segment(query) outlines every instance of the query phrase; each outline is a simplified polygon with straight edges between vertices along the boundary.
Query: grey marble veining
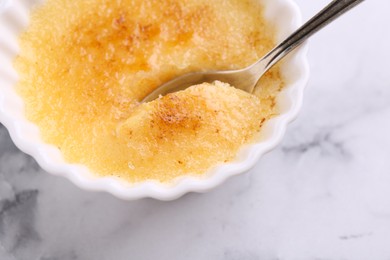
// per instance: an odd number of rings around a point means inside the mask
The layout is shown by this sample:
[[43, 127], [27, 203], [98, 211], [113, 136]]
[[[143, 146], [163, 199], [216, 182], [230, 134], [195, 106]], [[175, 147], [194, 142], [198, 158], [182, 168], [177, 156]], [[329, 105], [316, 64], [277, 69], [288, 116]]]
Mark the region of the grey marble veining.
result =
[[[390, 50], [389, 17], [390, 1], [372, 0], [365, 3], [311, 40], [309, 55], [312, 71], [303, 109], [298, 118], [289, 128], [282, 144], [260, 160], [254, 169], [243, 175], [235, 177], [216, 189], [206, 194], [189, 194], [178, 200], [170, 202], [161, 202], [149, 199], [130, 202], [122, 201], [108, 194], [82, 191], [65, 179], [46, 174], [32, 158], [19, 151], [13, 144], [6, 129], [0, 124], [0, 260], [117, 260], [140, 259], [295, 260], [390, 260], [390, 135]], [[329, 1], [297, 0], [306, 19]]]

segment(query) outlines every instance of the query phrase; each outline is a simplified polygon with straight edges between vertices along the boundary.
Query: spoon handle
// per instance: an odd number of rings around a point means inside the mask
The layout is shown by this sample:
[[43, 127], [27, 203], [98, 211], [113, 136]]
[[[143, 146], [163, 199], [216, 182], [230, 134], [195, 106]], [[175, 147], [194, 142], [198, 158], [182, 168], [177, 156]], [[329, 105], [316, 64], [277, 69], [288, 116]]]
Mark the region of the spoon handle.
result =
[[298, 46], [304, 41], [318, 31], [340, 16], [354, 7], [364, 0], [334, 0], [327, 6], [311, 19], [303, 25], [282, 42], [272, 50], [260, 61], [253, 66], [260, 65], [260, 69], [266, 71], [270, 68], [287, 54]]

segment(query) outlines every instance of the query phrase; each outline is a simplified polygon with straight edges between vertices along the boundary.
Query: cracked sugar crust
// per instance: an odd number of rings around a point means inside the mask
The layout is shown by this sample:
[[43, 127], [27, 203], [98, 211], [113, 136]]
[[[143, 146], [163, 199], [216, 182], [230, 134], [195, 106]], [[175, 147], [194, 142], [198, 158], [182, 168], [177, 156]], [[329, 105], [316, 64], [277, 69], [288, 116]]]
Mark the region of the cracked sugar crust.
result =
[[138, 176], [165, 181], [188, 173], [199, 174], [211, 167], [217, 162], [224, 162], [233, 159], [237, 151], [242, 145], [252, 141], [254, 133], [258, 132], [261, 126], [260, 122], [265, 118], [263, 114], [259, 109], [261, 99], [247, 93], [220, 82], [212, 84], [207, 83], [190, 87], [186, 90], [166, 95], [152, 102], [140, 105], [131, 117], [119, 126], [117, 130], [118, 139], [125, 141], [127, 145], [123, 152], [128, 153], [129, 163], [133, 167], [132, 171]]
[[[262, 6], [256, 0], [190, 0], [180, 1], [128, 0], [114, 1], [108, 0], [82, 1], [48, 0], [31, 14], [30, 25], [20, 38], [20, 54], [14, 63], [21, 79], [17, 88], [25, 103], [26, 116], [39, 127], [44, 141], [59, 147], [67, 162], [84, 164], [100, 176], [114, 175], [133, 182], [149, 179], [169, 181], [178, 176], [189, 174], [201, 174], [214, 165], [231, 160], [243, 143], [239, 142], [233, 146], [226, 146], [229, 151], [214, 160], [194, 155], [195, 162], [172, 156], [165, 169], [159, 166], [149, 167], [147, 161], [142, 167], [132, 159], [143, 153], [148, 154], [154, 145], [140, 144], [141, 136], [137, 139], [117, 135], [119, 127], [134, 121], [140, 128], [145, 119], [141, 116], [149, 113], [152, 105], [140, 105], [139, 101], [162, 83], [177, 76], [192, 71], [242, 68], [252, 63], [273, 47], [273, 28], [266, 24], [262, 16]], [[164, 129], [152, 138], [170, 139], [174, 148], [176, 137], [188, 135], [185, 145], [197, 147], [197, 143], [202, 143], [207, 147], [218, 139], [213, 139], [208, 143], [192, 134], [192, 129], [200, 129], [215, 122], [206, 122], [204, 114], [187, 112], [192, 107], [204, 108], [205, 97], [222, 88], [216, 86], [196, 88], [199, 93], [189, 96], [184, 100], [173, 95], [154, 104], [161, 104], [153, 112], [154, 121], [147, 126], [151, 129]], [[265, 75], [255, 93], [260, 101], [257, 108], [262, 114], [252, 123], [259, 126], [268, 118], [277, 113], [276, 96], [283, 85], [277, 66]], [[216, 109], [220, 118], [224, 114], [233, 116], [232, 123], [238, 115], [229, 113], [239, 108], [225, 105], [224, 109]], [[214, 135], [226, 138], [224, 130], [229, 124], [227, 119], [225, 125], [213, 126]], [[249, 136], [258, 133], [254, 130], [237, 131], [245, 134], [246, 143], [251, 142]], [[217, 96], [222, 101], [229, 98], [222, 95], [237, 95], [236, 91], [226, 91]], [[240, 103], [240, 109], [246, 111], [245, 103]], [[144, 148], [130, 151], [136, 145]], [[182, 168], [175, 168], [178, 161]], [[164, 145], [167, 151], [174, 149]], [[196, 154], [200, 151], [195, 149], [191, 153]], [[143, 167], [149, 171], [140, 172]]]

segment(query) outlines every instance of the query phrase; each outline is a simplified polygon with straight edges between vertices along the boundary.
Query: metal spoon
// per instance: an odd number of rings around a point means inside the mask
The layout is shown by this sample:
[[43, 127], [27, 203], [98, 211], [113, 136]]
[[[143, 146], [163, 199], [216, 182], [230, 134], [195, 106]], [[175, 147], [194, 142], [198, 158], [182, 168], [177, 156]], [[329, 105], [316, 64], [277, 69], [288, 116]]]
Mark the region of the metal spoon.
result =
[[272, 66], [284, 57], [308, 38], [331, 22], [363, 1], [364, 0], [334, 0], [327, 6], [278, 45], [262, 58], [255, 63], [243, 69], [238, 70], [220, 71], [209, 71], [190, 73], [173, 79], [160, 86], [144, 98], [141, 102], [149, 102], [163, 95], [185, 89], [190, 86], [206, 82], [210, 83], [217, 80], [228, 83], [237, 88], [247, 92], [252, 93], [257, 83], [264, 73], [269, 70]]

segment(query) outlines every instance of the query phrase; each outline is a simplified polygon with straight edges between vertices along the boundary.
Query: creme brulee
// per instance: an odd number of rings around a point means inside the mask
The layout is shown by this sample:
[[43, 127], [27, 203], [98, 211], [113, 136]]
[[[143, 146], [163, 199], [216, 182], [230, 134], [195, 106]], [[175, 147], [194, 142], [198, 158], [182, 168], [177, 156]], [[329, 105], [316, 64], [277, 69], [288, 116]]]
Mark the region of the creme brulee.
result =
[[283, 84], [277, 67], [266, 74], [253, 95], [220, 82], [193, 86], [183, 91], [167, 95], [149, 103], [139, 104], [141, 99], [162, 83], [186, 72], [202, 70], [237, 69], [249, 65], [266, 53], [273, 45], [273, 30], [264, 20], [260, 1], [254, 0], [87, 0], [74, 1], [62, 0], [49, 0], [32, 13], [29, 26], [20, 39], [20, 54], [15, 63], [20, 79], [18, 89], [26, 104], [25, 109], [27, 118], [39, 126], [43, 140], [58, 147], [68, 162], [86, 165], [93, 172], [101, 176], [117, 176], [130, 182], [149, 180], [168, 182], [182, 175], [200, 175], [213, 166], [234, 159], [241, 146], [253, 142], [265, 121], [277, 113], [275, 99]]

